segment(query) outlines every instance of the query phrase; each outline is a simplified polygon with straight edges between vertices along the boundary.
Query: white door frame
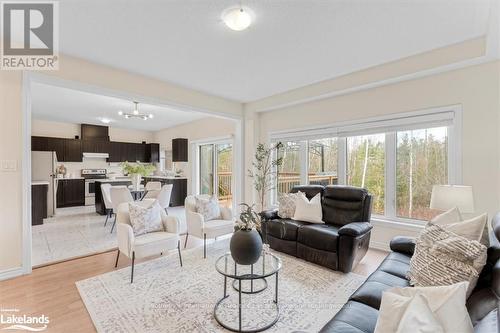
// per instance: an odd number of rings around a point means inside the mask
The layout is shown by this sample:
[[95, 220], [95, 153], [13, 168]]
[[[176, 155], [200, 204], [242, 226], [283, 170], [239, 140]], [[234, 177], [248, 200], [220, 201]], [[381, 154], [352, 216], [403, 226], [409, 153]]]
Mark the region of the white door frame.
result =
[[22, 267], [4, 272], [0, 272], [1, 278], [9, 278], [32, 273], [32, 259], [31, 192], [31, 118], [32, 114], [31, 97], [31, 84], [35, 82], [72, 89], [106, 96], [138, 101], [142, 103], [172, 108], [187, 112], [194, 111], [235, 121], [235, 131], [233, 147], [233, 161], [234, 175], [233, 198], [240, 203], [244, 189], [244, 178], [242, 174], [244, 157], [244, 117], [240, 115], [232, 115], [195, 107], [184, 105], [167, 100], [115, 90], [100, 86], [96, 86], [84, 83], [62, 79], [49, 75], [24, 71], [23, 75], [22, 94], [22, 108], [23, 118], [22, 123], [23, 147], [23, 154], [21, 162], [22, 166], [22, 260]]

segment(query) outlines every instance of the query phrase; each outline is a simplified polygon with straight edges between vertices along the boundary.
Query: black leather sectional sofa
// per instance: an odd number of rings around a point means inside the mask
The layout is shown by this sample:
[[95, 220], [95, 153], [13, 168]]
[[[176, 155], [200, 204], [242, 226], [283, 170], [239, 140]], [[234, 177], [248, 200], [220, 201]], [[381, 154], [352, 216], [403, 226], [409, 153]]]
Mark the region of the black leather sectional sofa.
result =
[[[404, 287], [409, 286], [409, 282], [406, 278], [410, 260], [413, 254], [415, 245], [412, 239], [404, 237], [395, 237], [390, 245], [392, 251], [373, 274], [371, 274], [363, 285], [355, 291], [343, 308], [324, 326], [320, 332], [325, 333], [369, 333], [374, 332], [378, 316], [383, 291], [395, 286]], [[493, 231], [490, 235], [490, 246], [488, 250], [487, 264], [482, 271], [477, 285], [467, 301], [467, 307], [476, 333], [499, 333], [500, 282], [500, 212], [492, 221]]]
[[336, 270], [349, 273], [355, 265], [363, 258], [369, 248], [370, 233], [372, 226], [370, 222], [371, 212], [371, 195], [364, 189], [355, 187], [334, 185], [325, 186], [317, 185], [310, 185], [306, 186], [296, 186], [289, 192], [294, 193], [301, 191], [310, 199], [320, 192], [324, 224], [316, 224], [288, 219], [281, 219], [277, 214], [277, 210], [266, 211], [262, 213], [263, 220], [262, 227], [263, 239], [267, 241], [271, 248], [315, 263]]

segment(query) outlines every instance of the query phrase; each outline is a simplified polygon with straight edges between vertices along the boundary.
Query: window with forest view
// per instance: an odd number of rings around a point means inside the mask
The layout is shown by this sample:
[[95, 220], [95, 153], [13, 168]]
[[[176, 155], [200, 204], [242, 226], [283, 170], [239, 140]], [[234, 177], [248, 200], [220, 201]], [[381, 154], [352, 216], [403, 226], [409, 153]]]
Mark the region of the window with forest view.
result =
[[[386, 118], [358, 123], [343, 124], [336, 127], [321, 127], [315, 132], [311, 130], [297, 131], [292, 134], [303, 139], [287, 140], [281, 141], [284, 146], [276, 155], [283, 158], [283, 165], [279, 167], [277, 180], [273, 198], [277, 200], [277, 193], [288, 193], [293, 186], [301, 184], [322, 185], [342, 184], [366, 188], [372, 196], [372, 215], [383, 215], [385, 220], [393, 220], [403, 222], [410, 220], [419, 220], [428, 221], [439, 213], [429, 208], [433, 185], [460, 183], [459, 157], [460, 153], [454, 143], [460, 140], [460, 130], [453, 127], [457, 111], [440, 109], [435, 112], [426, 113], [418, 112], [414, 115], [405, 114], [398, 118]], [[327, 133], [338, 133], [338, 137], [333, 134]]]
[[433, 128], [397, 132], [396, 175], [396, 215], [400, 217], [425, 220], [429, 220], [435, 216], [437, 212], [429, 208], [432, 186], [436, 184], [448, 184], [448, 152], [447, 127]]
[[278, 156], [283, 158], [283, 164], [278, 168], [277, 183], [277, 193], [288, 193], [294, 185], [300, 185], [301, 181], [300, 150], [300, 142], [295, 142], [289, 141], [287, 142], [283, 142], [283, 148], [278, 151]]
[[360, 187], [365, 188], [373, 195], [373, 212], [377, 214], [384, 214], [385, 186], [385, 134], [372, 135], [349, 137], [347, 139], [347, 184]]
[[309, 184], [332, 185], [338, 183], [338, 138], [326, 138], [324, 139], [312, 140], [308, 141], [308, 178]]

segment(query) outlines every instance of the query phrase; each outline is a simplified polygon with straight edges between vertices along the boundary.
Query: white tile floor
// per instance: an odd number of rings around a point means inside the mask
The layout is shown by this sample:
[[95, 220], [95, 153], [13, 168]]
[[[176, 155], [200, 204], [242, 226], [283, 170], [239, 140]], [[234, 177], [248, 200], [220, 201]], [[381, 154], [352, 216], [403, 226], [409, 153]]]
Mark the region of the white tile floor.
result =
[[[46, 219], [42, 225], [33, 226], [32, 231], [32, 265], [37, 266], [77, 257], [101, 252], [117, 248], [116, 230], [111, 234], [112, 219], [110, 219], [104, 228], [105, 217], [96, 213], [94, 206], [86, 206], [84, 207], [78, 207], [57, 209], [57, 213], [55, 217]], [[185, 221], [185, 216], [184, 207], [171, 207], [168, 214], [176, 216]]]

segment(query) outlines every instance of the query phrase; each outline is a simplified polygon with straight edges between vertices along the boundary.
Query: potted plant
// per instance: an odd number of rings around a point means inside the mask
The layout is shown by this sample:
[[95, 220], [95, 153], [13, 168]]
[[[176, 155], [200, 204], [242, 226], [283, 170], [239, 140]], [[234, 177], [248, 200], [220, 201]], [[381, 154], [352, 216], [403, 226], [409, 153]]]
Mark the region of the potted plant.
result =
[[134, 190], [139, 190], [142, 178], [149, 175], [156, 170], [156, 166], [149, 164], [144, 164], [139, 162], [135, 163], [130, 163], [127, 161], [121, 164], [122, 169], [124, 173], [130, 176], [132, 184]]
[[240, 219], [235, 226], [235, 232], [232, 237], [230, 243], [230, 249], [231, 255], [236, 263], [243, 265], [251, 265], [257, 262], [262, 252], [262, 239], [256, 229], [260, 227], [260, 215], [254, 210], [254, 206], [250, 206], [246, 204], [241, 204], [244, 208], [240, 215]]
[[266, 198], [269, 191], [275, 188], [275, 181], [278, 167], [282, 165], [284, 159], [280, 157], [273, 158], [273, 151], [279, 152], [277, 151], [283, 147], [283, 145], [280, 141], [272, 146], [268, 147], [261, 143], [258, 144], [256, 150], [253, 163], [252, 164], [253, 168], [248, 170], [248, 176], [253, 179], [254, 188], [258, 194], [260, 208], [260, 212], [266, 209]]

